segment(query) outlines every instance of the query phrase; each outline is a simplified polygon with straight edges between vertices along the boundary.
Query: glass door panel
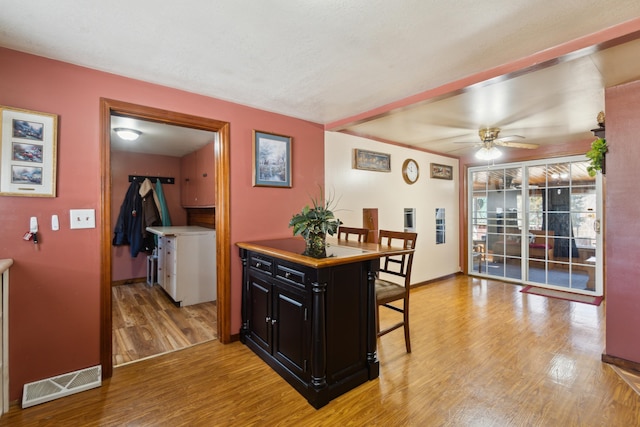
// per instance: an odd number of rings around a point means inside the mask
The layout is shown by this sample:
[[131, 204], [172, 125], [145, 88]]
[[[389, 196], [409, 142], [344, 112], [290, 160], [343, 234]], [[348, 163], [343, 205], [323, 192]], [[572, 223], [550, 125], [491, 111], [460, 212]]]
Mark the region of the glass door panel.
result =
[[521, 279], [521, 251], [520, 228], [523, 220], [522, 211], [518, 206], [517, 197], [521, 190], [521, 168], [495, 168], [490, 170], [480, 170], [471, 174], [473, 189], [470, 202], [471, 212], [470, 232], [472, 240], [471, 244], [472, 250], [470, 254], [471, 264], [471, 271], [511, 279]]
[[587, 162], [563, 162], [529, 168], [530, 183], [529, 198], [529, 215], [536, 220], [530, 222], [529, 258], [527, 276], [529, 282], [539, 283], [581, 290], [595, 290], [595, 262], [591, 265], [585, 261], [595, 255], [595, 233], [593, 229], [596, 213], [596, 185], [594, 177], [589, 177], [586, 171]]
[[471, 190], [469, 205], [471, 213], [469, 216], [469, 223], [471, 243], [471, 249], [470, 253], [471, 267], [470, 271], [478, 273], [486, 272], [488, 260], [486, 254], [487, 230], [487, 201], [488, 175], [486, 171], [478, 171], [470, 174]]

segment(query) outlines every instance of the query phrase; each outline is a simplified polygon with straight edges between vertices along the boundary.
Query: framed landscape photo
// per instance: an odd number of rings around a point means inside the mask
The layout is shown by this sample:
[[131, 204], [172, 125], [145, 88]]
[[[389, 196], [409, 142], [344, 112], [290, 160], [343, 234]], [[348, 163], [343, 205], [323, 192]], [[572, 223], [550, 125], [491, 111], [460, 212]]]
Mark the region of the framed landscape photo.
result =
[[253, 186], [278, 187], [291, 188], [292, 184], [291, 173], [291, 147], [292, 137], [259, 131], [253, 131]]
[[391, 171], [390, 160], [390, 154], [358, 149], [354, 149], [353, 168], [357, 169], [374, 171], [389, 172]]
[[452, 166], [445, 165], [433, 163], [430, 163], [431, 178], [439, 179], [452, 180], [453, 178], [453, 170]]
[[57, 135], [57, 115], [3, 106], [0, 106], [0, 195], [7, 196], [48, 197], [56, 197]]

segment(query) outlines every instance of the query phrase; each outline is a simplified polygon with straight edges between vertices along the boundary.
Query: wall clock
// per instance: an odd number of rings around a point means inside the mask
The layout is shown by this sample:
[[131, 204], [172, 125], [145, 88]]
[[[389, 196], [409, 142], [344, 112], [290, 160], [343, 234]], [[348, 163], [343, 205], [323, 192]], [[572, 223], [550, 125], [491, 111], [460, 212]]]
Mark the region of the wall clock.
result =
[[409, 184], [414, 184], [418, 180], [419, 174], [419, 167], [417, 161], [412, 159], [408, 159], [404, 161], [402, 168], [402, 174], [405, 181]]

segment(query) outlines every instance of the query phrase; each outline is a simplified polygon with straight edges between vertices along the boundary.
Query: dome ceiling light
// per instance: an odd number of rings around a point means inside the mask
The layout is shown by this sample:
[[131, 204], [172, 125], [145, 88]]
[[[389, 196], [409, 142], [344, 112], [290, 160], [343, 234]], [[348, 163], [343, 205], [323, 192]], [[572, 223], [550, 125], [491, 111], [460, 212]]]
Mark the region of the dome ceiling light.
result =
[[128, 141], [134, 141], [138, 139], [142, 133], [142, 132], [133, 129], [123, 128], [117, 128], [113, 130], [115, 131], [115, 133], [122, 139]]
[[478, 133], [481, 141], [481, 143], [475, 142], [461, 141], [460, 143], [465, 144], [471, 143], [481, 147], [475, 154], [475, 157], [480, 160], [489, 161], [494, 160], [502, 156], [502, 151], [496, 147], [534, 149], [539, 148], [537, 144], [518, 142], [512, 142], [512, 141], [525, 138], [523, 136], [513, 135], [499, 138], [500, 128], [481, 128]]
[[502, 152], [494, 146], [490, 147], [482, 147], [476, 152], [475, 157], [480, 160], [489, 161], [494, 160], [502, 156]]

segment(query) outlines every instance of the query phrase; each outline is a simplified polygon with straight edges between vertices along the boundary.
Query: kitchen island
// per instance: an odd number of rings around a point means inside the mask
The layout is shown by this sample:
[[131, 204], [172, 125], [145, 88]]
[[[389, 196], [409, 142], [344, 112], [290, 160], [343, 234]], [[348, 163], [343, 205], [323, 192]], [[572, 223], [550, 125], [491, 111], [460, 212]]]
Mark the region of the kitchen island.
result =
[[398, 255], [413, 252], [406, 249], [356, 242], [330, 241], [324, 258], [315, 258], [304, 255], [305, 243], [300, 237], [238, 243], [243, 269], [241, 342], [245, 344], [286, 380], [316, 408], [324, 406], [332, 399], [379, 375], [379, 365], [376, 349], [376, 326], [375, 275], [379, 268], [379, 258], [388, 255]]
[[182, 307], [216, 300], [217, 291], [216, 276], [216, 241], [215, 230], [197, 226], [155, 226], [146, 228], [147, 231], [158, 236], [157, 282], [178, 306]]

